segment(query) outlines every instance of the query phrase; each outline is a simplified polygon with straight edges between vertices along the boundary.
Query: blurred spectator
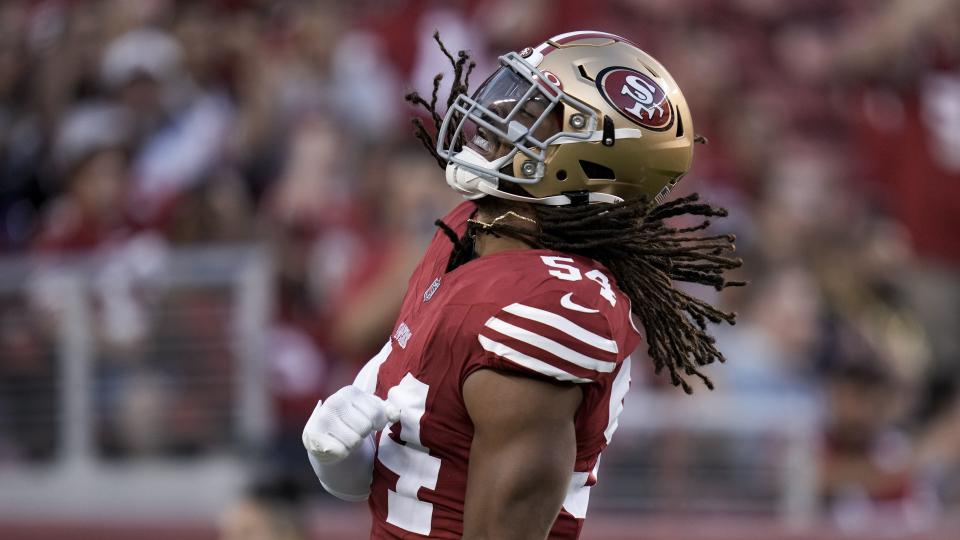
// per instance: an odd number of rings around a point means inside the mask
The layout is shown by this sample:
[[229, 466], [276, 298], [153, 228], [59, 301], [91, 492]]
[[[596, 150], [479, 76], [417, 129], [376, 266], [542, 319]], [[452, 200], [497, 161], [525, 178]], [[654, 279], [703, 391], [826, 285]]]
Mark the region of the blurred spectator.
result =
[[32, 318], [24, 315], [29, 312], [9, 298], [3, 298], [0, 304], [0, 347], [4, 352], [0, 361], [0, 462], [34, 462], [54, 459], [58, 441], [58, 433], [54, 428], [55, 414], [54, 410], [60, 399], [56, 391], [57, 386], [54, 381], [55, 367], [51, 344], [39, 329]]
[[68, 116], [59, 130], [54, 152], [55, 161], [64, 178], [63, 193], [48, 204], [36, 241], [38, 249], [46, 251], [64, 251], [96, 248], [105, 242], [118, 239], [130, 233], [124, 206], [129, 171], [128, 147], [129, 143], [126, 116], [119, 110], [108, 105], [92, 104], [79, 107]]
[[827, 374], [827, 415], [821, 469], [821, 490], [833, 519], [848, 532], [860, 530], [883, 530], [888, 537], [897, 537], [930, 527], [936, 520], [937, 504], [930, 486], [924, 484], [913, 468], [912, 449], [909, 439], [893, 427], [896, 399], [892, 398], [898, 391], [897, 383], [881, 364], [864, 357], [832, 368]]
[[714, 368], [720, 389], [751, 393], [770, 394], [793, 393], [808, 397], [813, 390], [813, 358], [819, 339], [817, 332], [820, 312], [820, 298], [813, 282], [807, 272], [800, 268], [783, 267], [768, 273], [767, 277], [752, 284], [748, 294], [751, 298], [743, 316], [744, 321], [734, 327], [718, 329], [718, 340], [721, 349], [730, 360], [728, 364]]
[[156, 29], [140, 29], [129, 32], [113, 41], [105, 51], [102, 66], [102, 80], [130, 116], [134, 128], [133, 139], [139, 147], [133, 163], [130, 205], [132, 217], [140, 224], [154, 224], [171, 202], [202, 179], [220, 156], [232, 117], [231, 104], [220, 87], [198, 88], [183, 69], [181, 47], [173, 37]]

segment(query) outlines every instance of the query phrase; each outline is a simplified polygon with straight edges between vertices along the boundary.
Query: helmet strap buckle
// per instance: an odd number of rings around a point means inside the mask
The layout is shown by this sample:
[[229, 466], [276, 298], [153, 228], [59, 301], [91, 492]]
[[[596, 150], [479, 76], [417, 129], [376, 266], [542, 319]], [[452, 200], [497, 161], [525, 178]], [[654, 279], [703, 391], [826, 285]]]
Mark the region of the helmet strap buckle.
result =
[[602, 144], [608, 147], [612, 147], [615, 142], [615, 132], [613, 119], [606, 115], [603, 116], [602, 137]]

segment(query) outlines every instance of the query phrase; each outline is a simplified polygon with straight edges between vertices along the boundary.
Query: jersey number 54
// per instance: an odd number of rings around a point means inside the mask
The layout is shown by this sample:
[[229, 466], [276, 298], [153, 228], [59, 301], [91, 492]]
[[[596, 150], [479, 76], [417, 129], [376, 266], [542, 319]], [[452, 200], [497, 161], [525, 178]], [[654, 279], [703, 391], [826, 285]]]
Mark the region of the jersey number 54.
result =
[[541, 256], [542, 261], [546, 266], [550, 267], [549, 274], [562, 280], [569, 281], [580, 281], [585, 277], [599, 284], [601, 296], [609, 302], [612, 306], [616, 306], [616, 296], [611, 287], [608, 277], [599, 270], [594, 269], [582, 274], [580, 269], [572, 264], [574, 260], [568, 257], [550, 256]]

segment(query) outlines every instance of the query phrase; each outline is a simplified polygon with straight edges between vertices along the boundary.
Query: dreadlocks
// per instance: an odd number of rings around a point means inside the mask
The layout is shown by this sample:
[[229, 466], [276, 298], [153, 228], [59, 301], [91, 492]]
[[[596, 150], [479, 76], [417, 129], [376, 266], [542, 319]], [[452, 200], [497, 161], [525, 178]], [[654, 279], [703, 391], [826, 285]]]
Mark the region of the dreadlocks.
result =
[[[470, 222], [463, 239], [438, 219], [437, 224], [455, 245], [448, 270], [470, 260], [473, 255], [474, 238], [481, 233], [514, 238], [530, 245], [583, 256], [601, 263], [613, 274], [619, 288], [631, 300], [633, 313], [643, 325], [656, 374], [666, 368], [672, 384], [691, 394], [693, 389], [685, 377], [696, 376], [711, 390], [714, 384], [699, 368], [725, 359], [707, 330], [707, 322], [735, 324], [735, 314], [721, 311], [708, 303], [674, 287], [674, 281], [702, 284], [719, 290], [746, 283], [725, 280], [724, 272], [740, 267], [743, 261], [731, 255], [735, 248], [733, 235], [696, 236], [692, 234], [710, 227], [709, 218], [727, 216], [726, 210], [700, 202], [697, 193], [658, 205], [641, 197], [614, 204], [591, 204], [560, 206], [531, 205], [536, 221], [535, 227], [524, 226], [515, 220], [501, 219], [486, 224]], [[448, 103], [448, 108], [460, 93], [466, 93], [473, 61], [463, 70], [470, 57], [461, 50], [456, 59], [449, 53], [435, 32], [434, 37], [453, 66], [455, 77]], [[437, 95], [442, 74], [434, 79], [432, 98], [429, 103], [414, 92], [406, 96], [407, 100], [426, 109], [438, 130], [442, 119], [436, 110]], [[477, 201], [481, 212], [505, 215], [518, 203], [485, 197]], [[419, 119], [414, 119], [415, 133], [443, 168], [446, 164], [436, 151], [433, 139]], [[669, 219], [684, 215], [704, 218], [697, 226], [677, 228], [669, 224]]]
[[[467, 93], [471, 74], [476, 65], [474, 61], [470, 60], [467, 51], [459, 50], [456, 60], [442, 42], [439, 36], [439, 32], [435, 30], [433, 37], [446, 57], [452, 64], [454, 76], [446, 106], [448, 109], [459, 95]], [[406, 95], [405, 100], [415, 105], [423, 107], [430, 115], [435, 129], [439, 133], [443, 117], [437, 111], [436, 105], [443, 74], [441, 73], [434, 77], [431, 98], [429, 103], [415, 91]], [[438, 154], [434, 138], [429, 132], [420, 118], [413, 118], [411, 121], [415, 128], [414, 134], [437, 161], [441, 168], [445, 168], [446, 164], [445, 160]], [[463, 142], [461, 134], [460, 140], [454, 141], [453, 150], [460, 151]], [[447, 145], [451, 142], [449, 139], [443, 142]], [[451, 139], [452, 133], [448, 132], [447, 137]]]

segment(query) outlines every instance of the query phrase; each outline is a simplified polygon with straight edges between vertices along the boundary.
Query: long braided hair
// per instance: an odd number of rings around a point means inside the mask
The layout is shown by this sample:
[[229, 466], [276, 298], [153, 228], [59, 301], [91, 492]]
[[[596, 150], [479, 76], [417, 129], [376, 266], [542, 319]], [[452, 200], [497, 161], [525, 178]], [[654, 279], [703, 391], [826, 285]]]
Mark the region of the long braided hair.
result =
[[[631, 300], [633, 313], [644, 327], [650, 357], [658, 374], [666, 368], [672, 384], [693, 393], [686, 376], [698, 377], [710, 390], [714, 385], [699, 368], [725, 359], [707, 330], [708, 323], [735, 323], [735, 314], [723, 311], [675, 287], [676, 281], [708, 285], [718, 290], [746, 283], [726, 280], [723, 273], [741, 267], [742, 261], [731, 255], [735, 248], [733, 235], [699, 236], [692, 234], [710, 227], [709, 218], [727, 216], [726, 210], [700, 202], [697, 193], [658, 205], [644, 198], [636, 198], [613, 204], [592, 204], [561, 206], [531, 205], [487, 197], [477, 200], [480, 211], [490, 214], [522, 208], [535, 214], [536, 228], [521, 226], [511, 220], [500, 220], [487, 224], [471, 222], [462, 238], [441, 221], [436, 221], [455, 245], [449, 268], [463, 264], [473, 256], [473, 239], [480, 233], [514, 238], [532, 246], [580, 255], [601, 263], [612, 273], [621, 291]], [[460, 93], [466, 93], [470, 73], [475, 65], [464, 50], [455, 57], [449, 53], [436, 32], [434, 38], [453, 66], [454, 76], [448, 108]], [[442, 118], [435, 108], [442, 74], [436, 77], [429, 103], [415, 92], [407, 95], [407, 100], [426, 109], [438, 129]], [[446, 163], [437, 153], [434, 140], [420, 119], [414, 118], [415, 135], [444, 168]], [[678, 216], [695, 216], [703, 219], [698, 225], [682, 228], [673, 227], [667, 221]]]

